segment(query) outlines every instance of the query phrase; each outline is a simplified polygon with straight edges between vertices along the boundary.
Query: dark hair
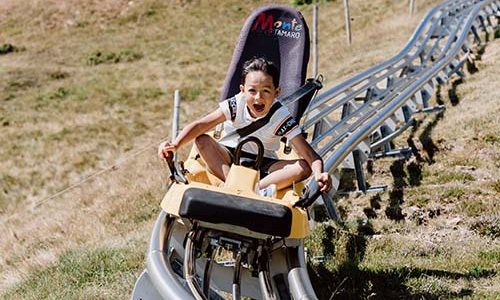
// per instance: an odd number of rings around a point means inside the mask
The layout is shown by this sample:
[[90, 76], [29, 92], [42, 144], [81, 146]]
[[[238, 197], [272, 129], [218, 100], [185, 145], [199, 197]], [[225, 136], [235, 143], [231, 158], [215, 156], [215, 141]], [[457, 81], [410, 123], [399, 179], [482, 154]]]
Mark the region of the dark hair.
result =
[[244, 63], [243, 68], [241, 79], [241, 83], [244, 84], [246, 77], [250, 72], [257, 71], [261, 71], [271, 76], [275, 87], [279, 86], [280, 73], [277, 67], [273, 62], [261, 57], [254, 57]]

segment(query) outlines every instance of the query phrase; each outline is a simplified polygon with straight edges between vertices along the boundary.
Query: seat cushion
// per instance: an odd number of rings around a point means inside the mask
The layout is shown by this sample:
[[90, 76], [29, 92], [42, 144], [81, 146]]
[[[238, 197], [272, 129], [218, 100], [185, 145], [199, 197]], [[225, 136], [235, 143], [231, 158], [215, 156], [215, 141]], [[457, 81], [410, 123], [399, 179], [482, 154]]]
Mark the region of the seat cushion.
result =
[[179, 211], [181, 217], [212, 223], [220, 224], [221, 223], [243, 227], [255, 232], [276, 236], [285, 237], [290, 235], [292, 220], [292, 213], [290, 208], [281, 204], [212, 191], [196, 188], [189, 188], [184, 192], [182, 202]]

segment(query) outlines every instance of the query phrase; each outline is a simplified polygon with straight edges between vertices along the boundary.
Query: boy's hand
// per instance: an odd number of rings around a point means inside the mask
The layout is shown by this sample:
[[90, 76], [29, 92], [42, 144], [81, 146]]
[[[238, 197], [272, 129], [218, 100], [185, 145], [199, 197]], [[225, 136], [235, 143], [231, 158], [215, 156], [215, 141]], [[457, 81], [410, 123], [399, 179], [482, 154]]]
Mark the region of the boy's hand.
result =
[[170, 155], [170, 153], [175, 153], [177, 146], [167, 141], [165, 141], [160, 144], [158, 148], [158, 155], [160, 159], [167, 159]]
[[315, 175], [315, 179], [317, 182], [321, 192], [327, 192], [331, 189], [332, 185], [332, 181], [331, 178], [327, 172], [322, 172], [324, 173], [316, 173]]

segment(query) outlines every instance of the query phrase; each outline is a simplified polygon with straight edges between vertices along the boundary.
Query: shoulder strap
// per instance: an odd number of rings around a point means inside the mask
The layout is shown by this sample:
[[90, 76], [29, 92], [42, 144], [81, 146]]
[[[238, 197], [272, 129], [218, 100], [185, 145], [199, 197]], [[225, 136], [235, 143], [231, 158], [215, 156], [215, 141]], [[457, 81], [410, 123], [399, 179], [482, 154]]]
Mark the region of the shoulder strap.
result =
[[322, 88], [322, 76], [318, 79], [307, 79], [306, 83], [292, 94], [280, 100], [282, 104], [287, 106], [292, 114], [293, 117], [299, 122], [302, 116], [308, 107], [310, 102], [314, 96], [317, 91]]
[[235, 131], [241, 136], [239, 137], [244, 137], [256, 131], [268, 123], [273, 115], [282, 105], [280, 102], [275, 102], [272, 106], [267, 114], [267, 115], [262, 118], [257, 120], [246, 126], [238, 129]]
[[228, 99], [227, 98], [229, 111], [230, 113], [231, 121], [234, 121], [236, 117], [237, 111], [237, 101], [236, 96], [234, 96]]

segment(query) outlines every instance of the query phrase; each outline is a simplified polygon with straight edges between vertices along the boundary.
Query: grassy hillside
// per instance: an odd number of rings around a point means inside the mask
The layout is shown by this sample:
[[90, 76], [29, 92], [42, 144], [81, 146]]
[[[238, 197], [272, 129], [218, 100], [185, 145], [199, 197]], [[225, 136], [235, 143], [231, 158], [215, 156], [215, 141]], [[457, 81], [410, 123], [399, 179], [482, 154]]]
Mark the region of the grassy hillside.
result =
[[[0, 287], [5, 298], [44, 299], [62, 298], [85, 299], [122, 299], [128, 297], [136, 277], [143, 267], [149, 232], [164, 190], [165, 169], [155, 156], [156, 144], [168, 136], [173, 90], [180, 89], [183, 98], [181, 124], [205, 113], [215, 105], [237, 36], [246, 16], [263, 1], [129, 1], [110, 0], [94, 1], [61, 0], [29, 1], [3, 0], [0, 4], [0, 137], [0, 220], [3, 236], [0, 246]], [[338, 199], [347, 221], [342, 225], [326, 226], [310, 240], [311, 253], [327, 257], [327, 263], [313, 266], [311, 274], [327, 287], [320, 290], [321, 298], [374, 297], [402, 295], [406, 298], [471, 297], [491, 298], [500, 295], [500, 284], [497, 272], [500, 250], [498, 239], [499, 152], [500, 125], [492, 112], [500, 110], [495, 70], [500, 51], [496, 40], [489, 45], [477, 65], [479, 71], [441, 91], [437, 100], [454, 104], [443, 114], [429, 117], [407, 138], [420, 148], [421, 159], [410, 162], [377, 160], [371, 184], [390, 183], [388, 193]], [[417, 1], [417, 14], [409, 19], [406, 1], [351, 1], [353, 46], [345, 46], [341, 0], [320, 4], [320, 72], [325, 75], [325, 85], [329, 86], [396, 53], [404, 44], [426, 10], [440, 1]], [[307, 20], [311, 23], [311, 7], [300, 7]], [[54, 197], [50, 196], [87, 178], [85, 182]], [[487, 106], [487, 112], [477, 108]]]

